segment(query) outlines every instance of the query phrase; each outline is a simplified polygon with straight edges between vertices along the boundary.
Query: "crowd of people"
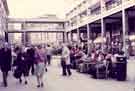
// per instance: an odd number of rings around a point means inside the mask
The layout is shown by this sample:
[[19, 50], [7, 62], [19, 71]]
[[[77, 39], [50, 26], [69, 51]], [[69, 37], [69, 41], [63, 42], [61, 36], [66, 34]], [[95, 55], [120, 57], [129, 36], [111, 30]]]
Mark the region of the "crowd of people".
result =
[[[3, 80], [2, 86], [6, 87], [8, 86], [7, 79], [9, 71], [13, 71], [13, 75], [21, 84], [23, 80], [25, 84], [28, 84], [28, 79], [27, 79], [31, 72], [31, 75], [35, 75], [37, 79], [37, 87], [42, 87], [44, 86], [43, 79], [44, 72], [47, 71], [47, 65], [50, 65], [51, 63], [51, 58], [52, 54], [51, 53], [52, 49], [51, 49], [50, 45], [44, 46], [40, 45], [34, 46], [15, 46], [11, 48], [8, 43], [5, 43], [4, 46], [1, 46], [0, 51], [0, 66], [2, 74]], [[23, 77], [24, 79], [24, 80], [22, 79]]]
[[[44, 85], [43, 77], [45, 72], [46, 70], [47, 72], [47, 65], [51, 65], [52, 51], [52, 47], [49, 45], [44, 46], [40, 45], [34, 46], [28, 46], [26, 47], [22, 46], [18, 46], [12, 47], [14, 48], [9, 47], [8, 43], [5, 43], [3, 47], [0, 48], [0, 66], [3, 78], [3, 86], [7, 87], [8, 85], [7, 81], [8, 73], [8, 72], [13, 70], [13, 75], [21, 84], [23, 80], [24, 82], [24, 84], [28, 84], [28, 79], [27, 79], [31, 72], [31, 75], [35, 75], [37, 79], [37, 87], [43, 87]], [[117, 62], [117, 57], [119, 56], [124, 57], [124, 52], [120, 51], [114, 54], [112, 51], [106, 52], [102, 52], [101, 50], [93, 48], [91, 52], [90, 50], [88, 53], [88, 49], [86, 45], [83, 45], [86, 47], [83, 47], [79, 45], [74, 45], [63, 43], [60, 48], [61, 52], [61, 61], [60, 59], [62, 70], [62, 75], [65, 76], [71, 76], [72, 74], [72, 73], [71, 69], [75, 69], [80, 72], [85, 73], [91, 74], [93, 78], [97, 78], [97, 69], [101, 70], [99, 71], [103, 71], [105, 70], [107, 65], [108, 65], [108, 69], [107, 69], [109, 73], [108, 76], [114, 78], [116, 74], [115, 68], [116, 70], [116, 65], [113, 64], [116, 62]], [[87, 63], [90, 65], [86, 66], [86, 64]]]
[[[86, 51], [87, 50], [86, 48], [88, 47], [85, 47], [77, 45], [68, 45], [70, 52], [70, 61], [71, 65], [70, 67], [74, 69], [75, 69], [80, 72], [85, 73], [91, 74], [93, 78], [97, 78], [97, 69], [101, 71], [105, 71], [107, 67], [108, 75], [109, 77], [114, 78], [115, 78], [117, 74], [117, 69], [116, 71], [117, 67], [116, 68], [118, 61], [118, 59], [116, 58], [121, 57], [125, 58], [124, 52], [122, 50], [120, 51], [115, 52], [111, 50], [107, 52], [100, 51], [102, 50], [100, 49], [94, 48], [90, 50], [88, 54]], [[88, 63], [88, 67], [87, 65]]]

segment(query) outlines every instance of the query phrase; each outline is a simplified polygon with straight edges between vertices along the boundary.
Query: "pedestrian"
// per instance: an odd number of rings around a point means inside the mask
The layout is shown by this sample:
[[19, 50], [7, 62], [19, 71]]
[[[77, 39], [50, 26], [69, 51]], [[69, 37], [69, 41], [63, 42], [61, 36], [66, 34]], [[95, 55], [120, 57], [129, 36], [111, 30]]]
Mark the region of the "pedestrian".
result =
[[62, 54], [61, 62], [62, 68], [62, 75], [65, 76], [67, 75], [67, 72], [70, 77], [71, 75], [72, 74], [70, 69], [71, 69], [70, 65], [71, 67], [70, 60], [70, 51], [68, 47], [64, 44], [63, 43]]
[[52, 51], [52, 49], [50, 45], [47, 45], [47, 49], [46, 47], [47, 51], [47, 61], [48, 65], [51, 65]]
[[34, 64], [35, 56], [34, 58], [35, 54], [35, 48], [34, 47], [30, 47], [29, 49], [28, 47], [26, 54], [26, 58], [28, 65], [28, 71], [29, 73], [31, 69], [31, 74], [34, 75]]
[[11, 69], [12, 58], [11, 55], [11, 47], [10, 49], [8, 43], [5, 43], [4, 46], [5, 47], [0, 50], [0, 66], [2, 73], [3, 79], [3, 83], [4, 87], [7, 87], [8, 85], [7, 81], [8, 73]]
[[46, 66], [45, 68], [46, 61], [45, 58], [45, 50], [39, 45], [36, 50], [35, 55], [35, 61], [36, 67], [35, 68], [35, 72], [37, 79], [37, 83], [38, 83], [37, 87], [40, 88], [38, 87], [43, 87], [44, 86], [43, 79], [44, 74]]
[[17, 47], [16, 50], [17, 56], [16, 63], [15, 61], [14, 66], [16, 66], [16, 68], [14, 72], [14, 77], [20, 80], [19, 81], [21, 84], [22, 82], [22, 76], [23, 76], [25, 81], [23, 82], [26, 84], [28, 84], [27, 78], [29, 74], [28, 69], [28, 64], [26, 58], [26, 54], [23, 50], [22, 52], [22, 48]]

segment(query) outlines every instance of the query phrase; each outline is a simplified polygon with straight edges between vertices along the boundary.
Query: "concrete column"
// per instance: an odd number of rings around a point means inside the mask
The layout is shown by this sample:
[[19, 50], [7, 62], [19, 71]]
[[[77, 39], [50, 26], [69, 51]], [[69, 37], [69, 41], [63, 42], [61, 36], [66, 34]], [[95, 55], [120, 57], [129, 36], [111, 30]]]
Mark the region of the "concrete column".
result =
[[[105, 40], [103, 40], [105, 33], [106, 30], [104, 29], [106, 29], [103, 15], [105, 14], [103, 13], [105, 9], [105, 1], [103, 0], [101, 0], [101, 32], [102, 42]], [[104, 50], [104, 44], [103, 42], [101, 46], [102, 50], [103, 52]]]
[[63, 42], [65, 42], [65, 32], [61, 33], [63, 34]]
[[26, 46], [29, 42], [30, 44], [30, 40], [29, 37], [30, 39], [28, 32], [23, 32], [22, 35], [22, 44]]
[[63, 34], [63, 40], [66, 44], [67, 40], [67, 32], [64, 31]]
[[28, 33], [28, 32], [25, 31], [25, 23], [26, 22], [22, 23], [21, 27], [21, 31], [23, 31], [22, 34], [22, 44], [24, 44], [26, 46], [30, 41], [29, 37], [30, 39], [30, 37]]
[[26, 45], [26, 37], [25, 26], [25, 22], [21, 24], [21, 30], [25, 32], [22, 33], [22, 44], [25, 45]]
[[26, 33], [24, 31], [22, 34], [22, 44], [25, 45], [26, 43]]
[[56, 41], [58, 44], [58, 33], [56, 33]]
[[76, 42], [80, 43], [80, 35], [79, 37], [80, 33], [79, 28], [77, 28], [77, 39], [78, 41]]
[[[88, 49], [87, 48], [88, 51], [88, 55], [90, 52], [90, 32], [91, 30], [88, 22], [87, 27], [87, 43]], [[89, 17], [90, 11], [89, 12], [89, 7], [85, 7], [87, 8], [87, 17]]]
[[126, 43], [126, 39], [127, 35], [126, 34], [128, 30], [128, 19], [126, 18], [128, 18], [125, 10], [123, 8], [122, 13], [122, 22], [123, 36], [123, 50], [127, 55]]
[[46, 36], [46, 40], [49, 40], [49, 33], [47, 31]]
[[127, 54], [126, 43], [126, 39], [127, 35], [126, 35], [128, 31], [128, 16], [126, 11], [124, 7], [124, 4], [125, 0], [122, 0], [122, 23], [123, 37], [123, 50], [125, 53], [126, 56]]
[[5, 41], [8, 42], [8, 32], [5, 32]]
[[106, 29], [104, 19], [102, 17], [101, 22], [101, 31], [102, 43], [102, 48], [101, 46], [103, 52], [104, 50], [104, 43], [105, 33]]
[[70, 33], [71, 41], [73, 41], [73, 35], [72, 30]]
[[80, 32], [79, 28], [80, 20], [80, 16], [77, 16], [77, 37], [78, 41], [76, 42], [80, 43]]
[[43, 37], [42, 32], [40, 32], [41, 38], [41, 45], [43, 42]]
[[68, 38], [66, 28], [67, 30], [66, 25], [66, 23], [63, 24], [64, 37], [64, 42], [68, 42]]
[[66, 33], [67, 37], [67, 41], [69, 42], [70, 40], [69, 36], [70, 32], [68, 32]]
[[25, 38], [26, 44], [29, 44], [30, 42], [30, 36], [28, 32], [25, 32]]
[[89, 49], [90, 51], [90, 42], [89, 44], [90, 40], [90, 27], [88, 23], [87, 26], [87, 40], [88, 50], [88, 54], [90, 53]]

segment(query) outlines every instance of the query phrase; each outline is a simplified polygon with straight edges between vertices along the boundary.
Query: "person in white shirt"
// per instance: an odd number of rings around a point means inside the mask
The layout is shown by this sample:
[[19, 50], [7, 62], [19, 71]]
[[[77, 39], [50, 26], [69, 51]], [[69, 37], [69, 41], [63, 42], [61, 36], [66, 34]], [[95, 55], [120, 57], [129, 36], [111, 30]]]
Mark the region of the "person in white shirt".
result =
[[63, 76], [66, 76], [68, 72], [69, 77], [71, 74], [72, 74], [70, 68], [70, 49], [69, 51], [70, 47], [69, 49], [64, 43], [63, 45], [62, 48], [63, 46], [62, 51], [62, 62], [61, 60], [62, 68], [63, 72], [62, 73]]
[[52, 53], [52, 49], [50, 45], [47, 45], [47, 49], [46, 47], [47, 51], [47, 61], [48, 65], [51, 65], [51, 61]]

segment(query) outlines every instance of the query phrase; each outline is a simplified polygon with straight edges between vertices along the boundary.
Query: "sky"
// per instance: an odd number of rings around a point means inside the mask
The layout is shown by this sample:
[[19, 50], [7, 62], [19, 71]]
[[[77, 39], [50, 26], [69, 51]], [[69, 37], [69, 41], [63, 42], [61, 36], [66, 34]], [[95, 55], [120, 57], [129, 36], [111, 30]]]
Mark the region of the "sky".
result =
[[[56, 14], [58, 17], [63, 18], [64, 18], [65, 14], [72, 9], [81, 2], [84, 0], [7, 0], [8, 5], [10, 13], [10, 17], [21, 18], [33, 18], [42, 16], [46, 14]], [[91, 4], [96, 2], [100, 0], [89, 0]]]
[[33, 18], [45, 15], [46, 14], [56, 14], [58, 17], [63, 18], [64, 18], [65, 13], [72, 7], [74, 2], [81, 1], [79, 0], [7, 0], [8, 5], [10, 13], [10, 17], [21, 18]]

